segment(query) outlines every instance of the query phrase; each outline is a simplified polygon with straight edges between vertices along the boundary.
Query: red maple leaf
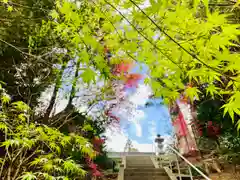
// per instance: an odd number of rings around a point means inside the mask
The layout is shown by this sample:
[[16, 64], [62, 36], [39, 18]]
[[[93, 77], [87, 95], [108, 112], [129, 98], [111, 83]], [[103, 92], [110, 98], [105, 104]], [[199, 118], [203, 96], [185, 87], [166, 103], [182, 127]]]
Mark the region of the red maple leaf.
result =
[[134, 64], [130, 63], [122, 62], [122, 63], [115, 65], [113, 69], [115, 70], [113, 70], [114, 74], [125, 74], [129, 72], [133, 65]]
[[92, 175], [96, 177], [102, 176], [102, 173], [99, 171], [97, 170], [93, 172]]
[[127, 76], [126, 74], [125, 87], [137, 87], [139, 80], [143, 79], [142, 78], [142, 75], [140, 74], [128, 74]]

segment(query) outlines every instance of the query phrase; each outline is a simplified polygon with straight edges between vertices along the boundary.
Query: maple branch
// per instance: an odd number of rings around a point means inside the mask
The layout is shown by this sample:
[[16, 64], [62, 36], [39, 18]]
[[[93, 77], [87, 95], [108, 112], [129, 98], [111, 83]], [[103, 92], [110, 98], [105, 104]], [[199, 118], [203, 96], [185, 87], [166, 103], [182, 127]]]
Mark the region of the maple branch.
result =
[[147, 37], [140, 31], [139, 32], [138, 28], [133, 25], [120, 11], [113, 5], [106, 0], [103, 0], [108, 4], [115, 10], [129, 23], [138, 33], [139, 34], [152, 45], [162, 54], [169, 60], [174, 64], [182, 71], [182, 68], [174, 61], [165, 53], [155, 44]]
[[194, 54], [188, 50], [179, 43], [173, 38], [162, 28], [157, 24], [156, 23], [156, 22], [143, 11], [133, 0], [130, 0], [130, 3], [131, 1], [133, 5], [134, 3], [134, 7], [135, 6], [150, 20], [160, 31], [161, 32], [166, 36], [184, 51], [195, 59], [197, 60], [204, 65], [209, 68], [219, 73], [220, 73], [222, 72], [218, 69], [210, 66], [201, 60], [200, 60], [196, 54]]
[[184, 47], [178, 42], [173, 38], [165, 31], [150, 17], [132, 0], [129, 1], [133, 3], [132, 4], [140, 10], [159, 30], [161, 32], [166, 36], [179, 47], [184, 51], [191, 56], [192, 56], [192, 58], [197, 60], [197, 61], [201, 63], [208, 68], [214, 71], [223, 75], [227, 77], [233, 81], [238, 81], [234, 79], [230, 76], [221, 72], [221, 70], [217, 68], [215, 68], [209, 65], [203, 61], [195, 54], [191, 52]]

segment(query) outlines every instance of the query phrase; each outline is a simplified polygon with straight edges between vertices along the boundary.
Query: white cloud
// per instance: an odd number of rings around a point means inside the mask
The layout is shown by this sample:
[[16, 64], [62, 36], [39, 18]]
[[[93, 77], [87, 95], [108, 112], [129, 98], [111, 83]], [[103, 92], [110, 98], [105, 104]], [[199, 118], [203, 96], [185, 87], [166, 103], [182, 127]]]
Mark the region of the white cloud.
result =
[[152, 148], [154, 148], [153, 145], [154, 144], [141, 144], [135, 141], [132, 142], [134, 148], [138, 149], [139, 152], [154, 152], [154, 149]]
[[[139, 110], [138, 107], [141, 106], [145, 105], [146, 101], [147, 102], [149, 95], [151, 95], [151, 88], [148, 86], [144, 84], [140, 84], [134, 93], [125, 98], [125, 101], [120, 101], [122, 102], [118, 104], [117, 101], [118, 100], [115, 100], [118, 105], [115, 109], [114, 108], [114, 112], [117, 116], [121, 117], [122, 121], [125, 120], [134, 124], [135, 126], [136, 132], [136, 136], [141, 137], [142, 135], [142, 128], [140, 124], [140, 121], [145, 118], [145, 114], [143, 110]], [[112, 101], [110, 104], [113, 103]]]
[[[136, 109], [134, 112], [133, 117], [136, 119], [140, 120], [144, 118], [145, 116], [145, 115], [144, 111]], [[134, 121], [134, 119], [131, 120]]]
[[149, 139], [153, 141], [154, 141], [154, 139], [156, 136], [157, 135], [156, 122], [152, 120], [153, 121], [149, 121], [149, 130], [150, 134]]
[[108, 129], [107, 130], [105, 134], [106, 138], [107, 136], [106, 146], [107, 144], [107, 149], [112, 151], [115, 152], [123, 152], [124, 150], [124, 148], [128, 138], [122, 131], [112, 130], [112, 131]]
[[137, 106], [143, 106], [147, 102], [148, 98], [151, 93], [151, 88], [148, 86], [144, 84], [140, 84], [137, 89], [136, 92], [128, 97], [128, 100], [125, 104], [124, 102], [120, 108], [119, 106], [119, 111], [118, 113], [124, 118], [122, 119], [126, 119], [134, 124], [136, 129], [136, 136], [141, 137], [142, 135], [142, 128], [140, 124], [140, 122], [143, 118], [144, 120], [145, 114], [143, 110], [136, 109], [139, 107]]
[[144, 111], [140, 110], [136, 110], [132, 112], [132, 117], [129, 118], [130, 121], [135, 125], [136, 131], [136, 136], [141, 137], [142, 135], [142, 128], [140, 122], [145, 116], [145, 115]]
[[151, 95], [152, 92], [150, 86], [144, 84], [140, 84], [137, 89], [135, 93], [132, 95], [131, 96], [129, 99], [133, 104], [138, 105], [145, 105], [146, 101], [147, 102], [149, 95]]
[[140, 124], [139, 123], [135, 123], [136, 131], [136, 136], [141, 137], [142, 135], [142, 129]]
[[[122, 132], [118, 131], [110, 131], [108, 130], [105, 134], [108, 138], [106, 142], [107, 146], [107, 148], [109, 151], [118, 152], [124, 152], [124, 148], [128, 139], [127, 135]], [[132, 141], [133, 148], [135, 148], [140, 152], [155, 152], [155, 150], [154, 143], [148, 144], [143, 144], [139, 143], [136, 141]], [[166, 136], [162, 136], [164, 139], [164, 143], [163, 141], [164, 147], [163, 149], [165, 150], [167, 149], [167, 145], [171, 145], [173, 143], [173, 139], [171, 136], [167, 135]]]
[[[124, 148], [128, 139], [128, 136], [121, 131], [113, 130], [114, 131], [108, 130], [107, 130], [105, 134], [106, 137], [108, 138], [106, 142], [107, 148], [109, 151], [118, 152], [123, 152], [124, 150]], [[132, 144], [134, 148], [138, 149], [139, 152], [153, 152], [153, 144], [141, 144], [136, 141], [132, 141]]]

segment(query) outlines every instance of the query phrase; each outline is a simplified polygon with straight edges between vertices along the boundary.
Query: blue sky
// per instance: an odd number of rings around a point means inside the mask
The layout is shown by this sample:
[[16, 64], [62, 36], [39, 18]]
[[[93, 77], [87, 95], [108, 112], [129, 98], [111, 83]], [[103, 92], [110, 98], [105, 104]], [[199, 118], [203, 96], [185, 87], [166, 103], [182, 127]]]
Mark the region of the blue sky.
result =
[[[170, 122], [169, 114], [167, 109], [165, 106], [161, 105], [155, 105], [150, 107], [139, 106], [138, 109], [143, 111], [144, 113], [144, 117], [140, 120], [139, 121], [142, 132], [141, 136], [137, 136], [137, 131], [136, 127], [134, 123], [131, 123], [127, 129], [126, 130], [130, 139], [134, 140], [140, 143], [152, 143], [153, 139], [158, 133], [162, 135], [171, 135], [172, 129]], [[155, 100], [149, 100], [152, 101], [156, 103]], [[158, 104], [160, 103], [160, 100], [158, 100]]]

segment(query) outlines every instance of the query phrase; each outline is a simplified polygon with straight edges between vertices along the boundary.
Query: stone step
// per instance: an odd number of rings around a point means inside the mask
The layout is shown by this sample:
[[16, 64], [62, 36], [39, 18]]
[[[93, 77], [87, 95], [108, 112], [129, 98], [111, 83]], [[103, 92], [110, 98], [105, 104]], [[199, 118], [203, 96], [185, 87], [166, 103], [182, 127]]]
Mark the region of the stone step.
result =
[[137, 164], [133, 163], [129, 163], [125, 165], [130, 166], [135, 166], [133, 165], [138, 166], [144, 167], [145, 165], [147, 167], [152, 166], [153, 167], [155, 165], [151, 164]]
[[168, 176], [124, 176], [124, 180], [170, 180]]
[[172, 173], [177, 177], [182, 176], [180, 177], [190, 178], [191, 176], [192, 175], [186, 174], [180, 174], [180, 175], [176, 173]]
[[151, 163], [147, 163], [139, 162], [140, 163], [136, 162], [126, 162], [127, 165], [140, 165], [145, 166], [143, 165], [148, 166], [153, 165], [152, 161]]
[[151, 162], [147, 163], [139, 162], [126, 162], [126, 164], [134, 164], [138, 165], [136, 164], [143, 165], [153, 165], [153, 163]]
[[139, 157], [136, 156], [132, 157], [126, 157], [126, 162], [129, 163], [127, 162], [132, 163], [130, 162], [139, 163], [143, 163], [143, 164], [147, 163], [151, 164], [152, 162], [151, 158], [149, 157]]
[[165, 173], [165, 170], [160, 168], [159, 169], [155, 168], [127, 168], [123, 171], [126, 173], [131, 172], [158, 172]]
[[128, 166], [125, 168], [135, 169], [133, 168], [138, 169], [153, 169], [155, 167], [153, 166]]
[[[180, 177], [175, 177], [178, 179], [176, 180], [191, 180], [191, 178], [189, 177], [183, 177], [180, 179]], [[204, 180], [206, 179], [201, 179]], [[199, 180], [199, 179], [198, 178], [198, 180]]]
[[140, 177], [149, 176], [167, 176], [166, 173], [160, 172], [132, 172], [134, 173], [128, 172], [130, 173], [124, 173], [124, 174], [126, 177], [131, 176], [142, 176]]
[[137, 163], [126, 163], [126, 165], [132, 165], [130, 166], [134, 165], [145, 166], [153, 166], [153, 163], [149, 164], [151, 163], [147, 164]]
[[154, 167], [154, 165], [152, 164], [127, 164], [127, 166], [133, 166], [146, 167]]
[[150, 156], [136, 156], [130, 157], [132, 156], [127, 156], [126, 159], [126, 168], [124, 171], [124, 180], [169, 180], [169, 178], [167, 174], [164, 169], [160, 168], [159, 169], [155, 168]]

